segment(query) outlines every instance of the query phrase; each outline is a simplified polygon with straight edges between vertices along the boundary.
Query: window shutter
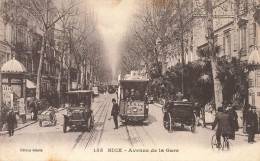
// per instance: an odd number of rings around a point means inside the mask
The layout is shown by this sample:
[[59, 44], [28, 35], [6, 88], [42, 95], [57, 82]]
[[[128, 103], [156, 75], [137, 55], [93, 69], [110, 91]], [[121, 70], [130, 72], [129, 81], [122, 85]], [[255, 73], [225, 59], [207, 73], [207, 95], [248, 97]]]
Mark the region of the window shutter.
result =
[[226, 55], [226, 51], [225, 40], [225, 35], [223, 35], [223, 54]]

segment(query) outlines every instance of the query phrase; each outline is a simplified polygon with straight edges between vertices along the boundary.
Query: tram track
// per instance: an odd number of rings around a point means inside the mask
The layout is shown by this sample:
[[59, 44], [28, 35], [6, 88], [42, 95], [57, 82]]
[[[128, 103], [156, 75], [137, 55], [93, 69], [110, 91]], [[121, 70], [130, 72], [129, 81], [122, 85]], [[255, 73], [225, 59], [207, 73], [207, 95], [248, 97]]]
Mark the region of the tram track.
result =
[[155, 145], [154, 141], [153, 140], [150, 136], [146, 129], [145, 130], [144, 125], [126, 125], [126, 130], [128, 138], [129, 139], [127, 139], [132, 147], [138, 146], [145, 147], [154, 147]]
[[[94, 130], [91, 131], [91, 138], [89, 139], [87, 144], [86, 144], [84, 149], [88, 148], [91, 144], [92, 143], [94, 143], [97, 139], [96, 147], [98, 147], [98, 145], [99, 145], [103, 134], [105, 122], [107, 117], [108, 109], [109, 109], [107, 105], [111, 104], [109, 103], [111, 102], [106, 100], [106, 102], [103, 109], [102, 110], [102, 111], [98, 118], [98, 122], [96, 123], [102, 123], [101, 129], [99, 130], [96, 129], [96, 127], [92, 129]], [[102, 115], [105, 110], [106, 109], [104, 120], [101, 121], [101, 119], [103, 115]], [[98, 134], [100, 134], [99, 136], [98, 138]]]
[[[93, 140], [93, 138], [96, 132], [97, 132], [96, 128], [98, 127], [100, 123], [100, 119], [104, 111], [107, 106], [106, 106], [108, 103], [111, 97], [109, 94], [98, 108], [94, 115], [94, 119], [95, 121], [93, 129], [89, 132], [82, 132], [82, 134], [80, 134], [76, 140], [76, 142], [72, 149], [72, 151], [76, 150], [77, 149], [84, 149], [84, 150], [90, 145]], [[96, 119], [98, 117], [97, 121], [96, 123]]]

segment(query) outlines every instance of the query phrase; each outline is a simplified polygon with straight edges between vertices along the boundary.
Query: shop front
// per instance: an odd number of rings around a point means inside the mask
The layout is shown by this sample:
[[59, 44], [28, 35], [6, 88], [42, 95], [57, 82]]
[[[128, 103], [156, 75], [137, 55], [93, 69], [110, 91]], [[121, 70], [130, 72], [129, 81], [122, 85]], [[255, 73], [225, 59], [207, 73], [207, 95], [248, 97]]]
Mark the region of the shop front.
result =
[[[249, 85], [248, 94], [248, 98], [249, 102], [248, 103], [253, 106], [256, 106], [256, 111], [258, 115], [258, 122], [260, 122], [260, 54], [259, 50], [254, 50], [250, 55], [248, 60], [249, 78], [249, 82], [248, 80]], [[257, 125], [259, 125], [258, 130], [259, 133], [260, 131], [260, 124]]]

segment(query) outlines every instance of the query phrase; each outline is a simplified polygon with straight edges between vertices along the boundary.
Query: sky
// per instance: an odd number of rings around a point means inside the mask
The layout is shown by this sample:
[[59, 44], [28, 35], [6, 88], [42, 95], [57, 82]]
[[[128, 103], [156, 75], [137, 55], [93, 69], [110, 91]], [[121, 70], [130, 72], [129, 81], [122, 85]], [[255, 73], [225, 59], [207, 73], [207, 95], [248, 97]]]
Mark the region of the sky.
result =
[[96, 0], [95, 3], [95, 9], [97, 16], [97, 25], [103, 39], [105, 47], [111, 66], [113, 72], [113, 76], [116, 76], [116, 69], [118, 65], [120, 57], [119, 49], [119, 45], [123, 38], [126, 32], [129, 28], [132, 17], [136, 9], [135, 0]]

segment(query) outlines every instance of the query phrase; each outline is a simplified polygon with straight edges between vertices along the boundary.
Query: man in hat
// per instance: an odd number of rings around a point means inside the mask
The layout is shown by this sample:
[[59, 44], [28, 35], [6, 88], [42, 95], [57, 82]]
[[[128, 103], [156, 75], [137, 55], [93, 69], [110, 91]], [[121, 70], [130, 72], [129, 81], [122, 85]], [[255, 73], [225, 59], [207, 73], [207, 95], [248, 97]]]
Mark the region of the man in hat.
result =
[[251, 110], [249, 111], [246, 120], [247, 118], [246, 122], [247, 126], [248, 139], [248, 143], [252, 143], [255, 142], [254, 139], [254, 137], [258, 130], [258, 117], [256, 113], [256, 106], [251, 106]]
[[239, 128], [238, 123], [238, 116], [236, 112], [234, 106], [233, 108], [231, 104], [228, 104], [226, 109], [226, 113], [228, 114], [230, 120], [230, 124], [231, 132], [232, 134], [230, 138], [234, 140], [235, 138], [235, 130], [236, 132]]
[[10, 109], [10, 110], [7, 116], [8, 129], [9, 133], [9, 137], [13, 135], [14, 133], [14, 127], [16, 122], [17, 124], [15, 113], [14, 114], [13, 109]]
[[221, 135], [224, 139], [224, 137], [229, 136], [230, 136], [231, 132], [229, 121], [229, 116], [223, 112], [223, 108], [222, 107], [218, 107], [218, 113], [216, 115], [215, 120], [212, 126], [212, 131], [216, 126], [218, 123], [218, 127], [216, 132], [217, 146], [219, 148], [221, 144], [220, 139]]
[[118, 103], [117, 105], [116, 101], [114, 97], [112, 100], [113, 105], [111, 113], [111, 117], [112, 115], [114, 120], [115, 126], [114, 130], [115, 129], [118, 129], [118, 122], [119, 108]]

